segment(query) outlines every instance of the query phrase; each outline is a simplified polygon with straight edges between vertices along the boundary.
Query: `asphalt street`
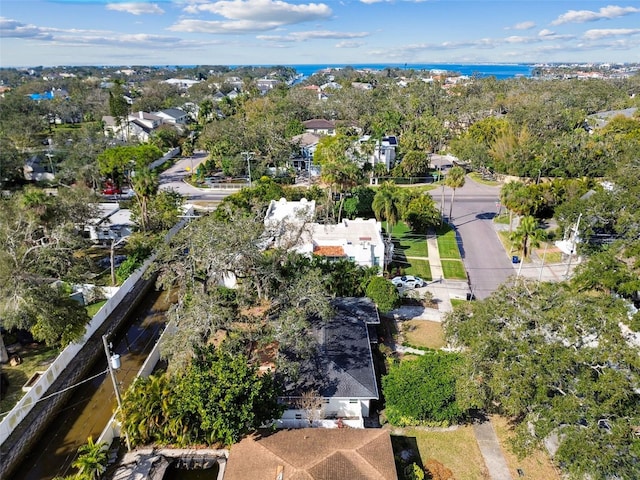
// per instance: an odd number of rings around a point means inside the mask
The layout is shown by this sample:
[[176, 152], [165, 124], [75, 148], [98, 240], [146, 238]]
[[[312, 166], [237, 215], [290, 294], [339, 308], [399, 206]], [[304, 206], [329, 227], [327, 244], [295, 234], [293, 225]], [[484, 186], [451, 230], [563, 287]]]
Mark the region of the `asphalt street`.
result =
[[184, 181], [187, 176], [191, 175], [191, 172], [196, 170], [199, 165], [206, 160], [208, 154], [205, 152], [195, 152], [193, 156], [177, 159], [173, 165], [159, 175], [160, 188], [164, 190], [173, 190], [181, 194], [188, 202], [199, 201], [217, 203], [236, 190], [200, 189], [192, 186]]
[[468, 276], [472, 293], [479, 299], [486, 298], [511, 276], [515, 274], [514, 268], [500, 241], [492, 221], [498, 212], [500, 187], [480, 184], [467, 177], [464, 187], [456, 189], [451, 218], [447, 217], [450, 211], [452, 190], [448, 187], [441, 188], [431, 191], [432, 196], [439, 206], [444, 197], [444, 207], [445, 219], [454, 227], [459, 247]]

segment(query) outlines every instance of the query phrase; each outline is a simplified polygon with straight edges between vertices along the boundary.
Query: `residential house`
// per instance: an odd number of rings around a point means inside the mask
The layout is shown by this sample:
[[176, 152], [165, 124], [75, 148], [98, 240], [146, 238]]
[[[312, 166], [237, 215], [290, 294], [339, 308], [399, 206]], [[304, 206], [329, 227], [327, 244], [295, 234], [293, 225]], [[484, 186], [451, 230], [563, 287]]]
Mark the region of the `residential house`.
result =
[[307, 133], [311, 133], [322, 136], [325, 135], [335, 135], [335, 123], [331, 121], [323, 119], [309, 119], [311, 120], [304, 121], [303, 125]]
[[[275, 246], [279, 248], [293, 248], [297, 249], [301, 242], [308, 242], [308, 229], [306, 225], [311, 223], [314, 219], [315, 215], [315, 200], [308, 201], [305, 197], [299, 201], [289, 202], [282, 197], [279, 201], [271, 200], [266, 212], [264, 222], [265, 242], [265, 246]], [[303, 232], [306, 228], [307, 232]]]
[[97, 216], [89, 220], [82, 228], [84, 237], [89, 239], [96, 243], [105, 243], [116, 242], [131, 235], [135, 224], [131, 219], [131, 211], [127, 209], [120, 209], [119, 203], [111, 202], [107, 202], [94, 205], [97, 211]]
[[144, 143], [149, 141], [154, 130], [163, 124], [163, 118], [157, 115], [140, 111], [129, 115], [122, 122], [120, 119], [110, 116], [103, 116], [102, 121], [104, 126], [105, 134], [121, 140], [125, 140], [135, 138]]
[[389, 263], [392, 253], [392, 248], [388, 247], [383, 238], [381, 223], [373, 219], [358, 219], [350, 220], [344, 219], [341, 223], [331, 225], [315, 223], [311, 225], [311, 254], [326, 257], [332, 260], [348, 259], [361, 266], [368, 267], [380, 267], [380, 274], [385, 263], [385, 255]]
[[164, 81], [164, 83], [170, 84], [175, 86], [182, 90], [186, 90], [192, 86], [198, 83], [200, 83], [200, 80], [182, 79], [176, 78], [172, 78]]
[[162, 119], [162, 123], [166, 124], [177, 125], [186, 125], [189, 120], [189, 116], [188, 112], [180, 109], [175, 108], [171, 108], [160, 111], [154, 113], [154, 115]]
[[256, 86], [261, 93], [264, 94], [282, 82], [280, 80], [272, 78], [263, 78], [256, 80]]
[[293, 167], [298, 171], [304, 170], [311, 173], [313, 156], [320, 140], [320, 136], [314, 133], [307, 132], [295, 136], [291, 139], [290, 143], [298, 148], [298, 154], [292, 157]]
[[247, 437], [231, 447], [224, 473], [224, 480], [299, 480], [303, 479], [314, 480], [344, 479], [371, 480], [398, 480], [389, 431], [380, 429], [305, 429], [295, 430], [281, 430], [271, 434], [255, 434]]
[[334, 312], [330, 320], [326, 321], [318, 317], [309, 318], [309, 334], [317, 346], [309, 358], [301, 358], [281, 347], [278, 355], [298, 365], [298, 375], [285, 378], [284, 395], [279, 399], [287, 408], [280, 419], [276, 420], [275, 425], [280, 428], [300, 428], [314, 426], [329, 428], [348, 426], [354, 428], [365, 428], [365, 419], [369, 417], [373, 401], [380, 399], [372, 350], [372, 343], [378, 342], [374, 327], [380, 323], [378, 311], [372, 300], [365, 297], [334, 298], [331, 302]]
[[356, 89], [363, 90], [371, 90], [373, 89], [373, 85], [371, 83], [359, 82], [352, 82], [351, 86]]
[[[381, 223], [373, 219], [365, 219], [344, 220], [338, 224], [328, 224], [312, 223], [305, 217], [305, 232], [296, 232], [298, 241], [294, 246], [288, 237], [284, 244], [302, 254], [323, 256], [333, 260], [347, 259], [365, 267], [379, 267], [382, 273], [381, 267], [391, 261], [393, 250], [392, 244], [383, 240]], [[289, 202], [283, 198], [278, 201], [271, 200], [265, 219], [265, 228], [275, 232], [268, 234], [272, 244], [279, 245], [278, 237], [281, 233], [268, 225], [286, 225], [289, 229], [295, 231], [296, 221], [300, 217], [300, 213], [315, 205], [303, 198], [300, 202]]]
[[[396, 151], [398, 144], [397, 137], [393, 136], [386, 136], [379, 140], [376, 140], [373, 148], [373, 153], [368, 157], [367, 161], [374, 167], [379, 164], [383, 164], [388, 172], [391, 170], [395, 164], [396, 158]], [[359, 145], [371, 141], [371, 136], [365, 135], [358, 140]], [[360, 147], [359, 150], [363, 150]]]

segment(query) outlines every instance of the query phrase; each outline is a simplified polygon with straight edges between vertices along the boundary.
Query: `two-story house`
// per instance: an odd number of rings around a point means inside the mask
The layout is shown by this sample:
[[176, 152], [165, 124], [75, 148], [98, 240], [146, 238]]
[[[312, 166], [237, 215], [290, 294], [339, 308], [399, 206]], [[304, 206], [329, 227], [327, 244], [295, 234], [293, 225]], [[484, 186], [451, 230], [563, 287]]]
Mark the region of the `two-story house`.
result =
[[327, 135], [335, 135], [335, 123], [331, 121], [323, 119], [312, 119], [302, 122], [306, 132], [315, 134], [320, 136]]
[[[331, 303], [335, 313], [328, 322], [316, 317], [309, 319], [312, 337], [316, 343], [316, 348], [310, 358], [297, 358], [289, 352], [281, 350], [277, 354], [298, 363], [298, 375], [294, 378], [285, 378], [285, 394], [278, 400], [288, 407], [280, 419], [274, 423], [281, 428], [298, 428], [314, 426], [333, 428], [344, 425], [354, 428], [364, 428], [365, 420], [370, 415], [371, 403], [379, 398], [378, 386], [371, 344], [378, 342], [374, 327], [381, 322], [374, 302], [366, 297], [334, 298]], [[310, 396], [317, 401], [309, 403]]]
[[[315, 204], [304, 199], [298, 202], [290, 202], [283, 198], [278, 201], [272, 200], [268, 208], [265, 218], [265, 229], [268, 233], [272, 243], [279, 246], [284, 245], [302, 254], [323, 256], [333, 260], [348, 259], [359, 265], [367, 267], [378, 267], [382, 273], [382, 267], [391, 260], [393, 250], [392, 245], [383, 239], [381, 223], [373, 219], [364, 219], [344, 220], [338, 224], [326, 224], [314, 223], [309, 216], [301, 217], [300, 212], [315, 208]], [[288, 240], [284, 243], [278, 236], [286, 234]], [[297, 236], [295, 245], [290, 240], [291, 234]], [[305, 231], [297, 231], [296, 228], [303, 228]]]

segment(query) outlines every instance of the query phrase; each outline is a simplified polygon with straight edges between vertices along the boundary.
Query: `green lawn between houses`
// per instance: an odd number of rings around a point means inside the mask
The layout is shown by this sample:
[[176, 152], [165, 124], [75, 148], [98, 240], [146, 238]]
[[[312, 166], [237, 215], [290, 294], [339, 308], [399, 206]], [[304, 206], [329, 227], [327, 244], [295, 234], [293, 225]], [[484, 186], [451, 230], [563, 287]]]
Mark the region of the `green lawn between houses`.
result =
[[455, 231], [446, 225], [440, 228], [436, 231], [437, 235], [438, 248], [441, 259], [456, 259], [461, 260], [461, 256], [459, 250]]
[[396, 254], [401, 253], [406, 257], [420, 257], [427, 258], [428, 256], [426, 238], [426, 234], [416, 234], [403, 222], [398, 222], [392, 229], [392, 235], [394, 243], [394, 251]]

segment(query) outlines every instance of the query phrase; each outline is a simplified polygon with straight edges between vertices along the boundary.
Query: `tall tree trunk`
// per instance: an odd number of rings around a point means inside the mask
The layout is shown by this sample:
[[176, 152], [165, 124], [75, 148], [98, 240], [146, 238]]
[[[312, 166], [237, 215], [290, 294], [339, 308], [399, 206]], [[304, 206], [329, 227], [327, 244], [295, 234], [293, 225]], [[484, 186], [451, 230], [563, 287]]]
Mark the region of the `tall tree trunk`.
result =
[[452, 217], [452, 210], [454, 202], [456, 188], [453, 188], [452, 191], [451, 201], [450, 206], [449, 217], [449, 221], [451, 221]]

